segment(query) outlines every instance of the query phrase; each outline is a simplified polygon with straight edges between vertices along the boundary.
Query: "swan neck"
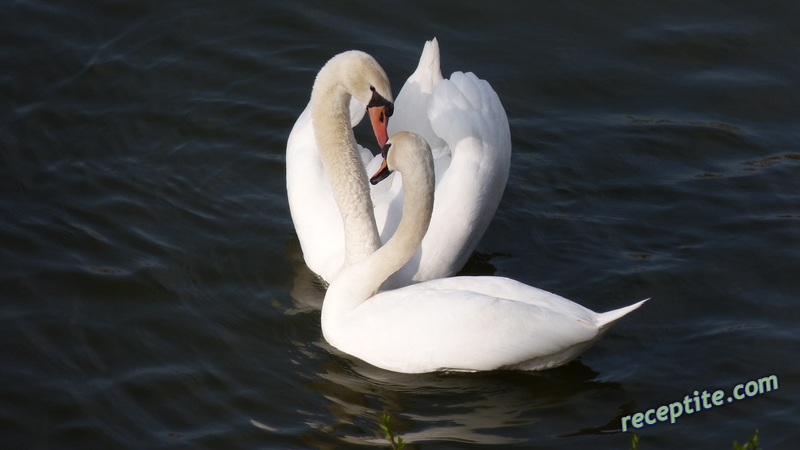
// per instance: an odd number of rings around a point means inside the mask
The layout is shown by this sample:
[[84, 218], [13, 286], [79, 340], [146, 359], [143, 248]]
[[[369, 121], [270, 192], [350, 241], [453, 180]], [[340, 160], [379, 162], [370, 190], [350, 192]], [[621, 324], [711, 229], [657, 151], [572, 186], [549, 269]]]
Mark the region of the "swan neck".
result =
[[334, 325], [343, 316], [374, 295], [384, 281], [410, 260], [420, 245], [428, 229], [433, 209], [434, 189], [434, 173], [431, 159], [429, 170], [411, 171], [403, 174], [404, 198], [402, 217], [397, 229], [388, 242], [367, 258], [359, 263], [349, 267], [340, 274], [329, 287], [324, 300], [322, 314], [323, 333], [329, 327]]
[[430, 176], [419, 176], [428, 174], [413, 172], [404, 174], [404, 194], [402, 218], [395, 233], [389, 241], [371, 257], [375, 259], [373, 278], [377, 281], [379, 286], [390, 276], [408, 262], [417, 251], [429, 227], [433, 210], [434, 188], [432, 166]]
[[355, 139], [351, 127], [349, 106], [352, 95], [342, 83], [342, 65], [331, 61], [319, 73], [312, 90], [311, 103], [315, 137], [327, 178], [330, 184], [332, 193], [341, 214], [345, 236], [345, 266], [362, 260], [375, 251], [381, 244], [374, 216], [372, 202], [365, 168], [355, 144]]

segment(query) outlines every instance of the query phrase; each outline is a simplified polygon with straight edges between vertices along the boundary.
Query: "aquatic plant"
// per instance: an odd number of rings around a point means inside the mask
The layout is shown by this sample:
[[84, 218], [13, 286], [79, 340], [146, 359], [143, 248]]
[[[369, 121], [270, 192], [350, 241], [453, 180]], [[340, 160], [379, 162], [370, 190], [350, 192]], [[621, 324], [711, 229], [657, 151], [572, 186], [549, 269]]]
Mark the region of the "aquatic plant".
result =
[[390, 424], [390, 417], [388, 413], [384, 413], [382, 417], [382, 421], [380, 425], [381, 428], [384, 432], [388, 441], [389, 441], [392, 446], [392, 450], [402, 450], [405, 444], [404, 443], [402, 437], [396, 436], [393, 431]]
[[733, 450], [758, 450], [758, 429], [756, 429], [753, 437], [746, 442], [740, 446], [737, 441], [734, 441], [733, 446]]

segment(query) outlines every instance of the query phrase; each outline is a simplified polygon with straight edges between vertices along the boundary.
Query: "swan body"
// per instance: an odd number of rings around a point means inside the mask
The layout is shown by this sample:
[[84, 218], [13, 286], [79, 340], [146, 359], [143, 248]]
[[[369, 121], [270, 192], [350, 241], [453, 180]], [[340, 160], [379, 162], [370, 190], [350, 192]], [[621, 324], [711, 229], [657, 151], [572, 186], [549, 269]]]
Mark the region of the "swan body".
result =
[[404, 265], [422, 242], [433, 212], [434, 167], [429, 147], [419, 135], [404, 132], [391, 136], [385, 168], [401, 172], [406, 181], [402, 219], [395, 233], [384, 246], [365, 259], [344, 269], [330, 285], [323, 302], [322, 329], [325, 339], [336, 348], [380, 368], [405, 373], [421, 373], [445, 370], [478, 371], [501, 369], [541, 370], [565, 364], [589, 347], [618, 320], [641, 305], [644, 301], [616, 310], [599, 314], [557, 295], [503, 277], [458, 277], [432, 280], [393, 290], [377, 292], [384, 279]]
[[[498, 206], [508, 178], [511, 148], [510, 133], [506, 114], [496, 94], [488, 83], [471, 73], [454, 72], [448, 80], [441, 76], [438, 43], [435, 39], [426, 43], [417, 69], [409, 78], [398, 95], [388, 132], [413, 131], [423, 136], [433, 146], [436, 200], [429, 230], [416, 254], [383, 284], [385, 289], [453, 275], [462, 268], [486, 230]], [[335, 71], [320, 70], [309, 105], [294, 125], [287, 144], [287, 190], [291, 212], [307, 265], [327, 282], [331, 282], [344, 267], [372, 253], [396, 231], [400, 221], [403, 199], [403, 181], [399, 174], [392, 174], [385, 183], [352, 193], [352, 202], [337, 207], [331, 186], [341, 178], [360, 176], [365, 186], [368, 174], [373, 172], [384, 160], [355, 143], [351, 128], [362, 119], [367, 99], [359, 99], [354, 91], [348, 102], [338, 98], [336, 107], [319, 103], [326, 97], [313, 94], [337, 83], [334, 77], [367, 73], [358, 61], [348, 61]], [[349, 153], [348, 169], [323, 171], [324, 146], [332, 148], [330, 152]], [[334, 115], [339, 125], [336, 134], [320, 136], [318, 121], [330, 120]], [[356, 210], [359, 196], [368, 197], [368, 203], [361, 199], [362, 205], [368, 205], [372, 212], [351, 213], [350, 208]], [[391, 92], [379, 92], [387, 101], [391, 101]], [[345, 236], [348, 227], [354, 240], [349, 242]]]

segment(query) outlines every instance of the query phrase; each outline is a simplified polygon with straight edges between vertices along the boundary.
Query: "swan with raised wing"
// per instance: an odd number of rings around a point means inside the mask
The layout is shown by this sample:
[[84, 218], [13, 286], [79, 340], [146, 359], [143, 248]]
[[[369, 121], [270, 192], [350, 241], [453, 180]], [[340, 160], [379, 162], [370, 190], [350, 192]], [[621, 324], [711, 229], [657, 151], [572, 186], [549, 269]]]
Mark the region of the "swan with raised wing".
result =
[[[387, 75], [372, 57], [363, 52], [351, 51], [334, 56], [320, 71], [315, 81], [309, 105], [295, 123], [287, 143], [287, 191], [291, 213], [307, 266], [330, 283], [343, 267], [359, 261], [373, 252], [395, 232], [401, 216], [403, 189], [402, 179], [395, 175], [381, 185], [370, 187], [366, 177], [380, 165], [382, 159], [356, 144], [352, 129], [368, 111], [379, 146], [383, 146], [389, 133], [404, 130], [417, 132], [433, 144], [436, 179], [436, 200], [429, 231], [415, 255], [384, 284], [384, 288], [403, 286], [422, 281], [454, 275], [465, 263], [488, 227], [502, 196], [509, 172], [511, 145], [507, 117], [497, 95], [488, 83], [471, 73], [454, 72], [448, 80], [441, 76], [438, 43], [435, 39], [426, 43], [417, 70], [410, 76], [394, 103]], [[335, 184], [341, 185], [343, 198], [338, 208], [331, 187]], [[331, 159], [332, 169], [325, 173], [322, 163]]]
[[392, 136], [385, 151], [385, 167], [371, 179], [378, 182], [391, 170], [401, 172], [405, 181], [402, 217], [396, 231], [386, 244], [365, 259], [345, 268], [329, 286], [323, 304], [321, 321], [324, 338], [336, 348], [380, 368], [405, 373], [421, 373], [445, 370], [462, 371], [479, 371], [499, 369], [541, 370], [565, 364], [589, 347], [618, 320], [641, 305], [644, 301], [619, 309], [599, 314], [557, 295], [503, 277], [456, 277], [432, 280], [393, 290], [377, 292], [385, 279], [404, 265], [415, 253], [427, 231], [434, 208], [435, 169], [429, 146], [422, 137], [413, 133], [402, 132]]

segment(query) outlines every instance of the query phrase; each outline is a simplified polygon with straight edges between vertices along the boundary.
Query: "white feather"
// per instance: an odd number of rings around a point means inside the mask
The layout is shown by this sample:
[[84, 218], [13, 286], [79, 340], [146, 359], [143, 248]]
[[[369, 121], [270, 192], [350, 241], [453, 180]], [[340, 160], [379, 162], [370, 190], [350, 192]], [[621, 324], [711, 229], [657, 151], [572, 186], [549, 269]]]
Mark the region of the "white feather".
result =
[[[407, 80], [395, 102], [395, 113], [389, 121], [389, 135], [402, 131], [412, 131], [423, 136], [433, 149], [436, 178], [436, 202], [430, 228], [419, 250], [406, 265], [389, 279], [383, 287], [396, 287], [452, 275], [462, 268], [487, 228], [498, 206], [507, 181], [510, 162], [511, 144], [507, 117], [497, 95], [486, 81], [478, 79], [474, 74], [455, 72], [448, 81], [441, 76], [438, 43], [435, 39], [426, 43], [417, 69]], [[323, 173], [314, 133], [309, 106], [294, 125], [287, 143], [287, 191], [293, 220], [308, 267], [329, 282], [335, 278], [346, 260], [342, 219], [331, 195], [329, 180]], [[385, 243], [398, 227], [402, 208], [402, 177], [394, 173], [389, 179], [370, 189], [380, 240]], [[367, 177], [376, 171], [383, 159], [358, 146]], [[350, 119], [354, 126], [363, 115], [364, 105], [355, 101], [350, 102]]]

